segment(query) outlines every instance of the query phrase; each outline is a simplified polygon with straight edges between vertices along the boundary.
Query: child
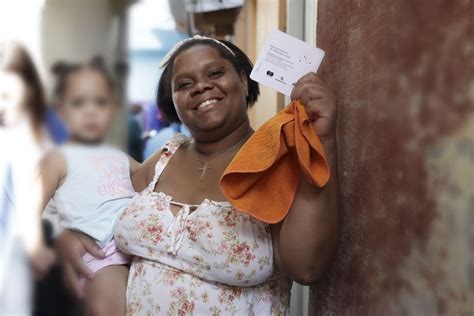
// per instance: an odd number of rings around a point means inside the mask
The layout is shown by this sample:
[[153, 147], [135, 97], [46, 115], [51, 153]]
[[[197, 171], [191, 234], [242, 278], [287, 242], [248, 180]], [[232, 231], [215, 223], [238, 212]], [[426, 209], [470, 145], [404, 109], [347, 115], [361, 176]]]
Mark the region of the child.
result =
[[52, 198], [58, 210], [60, 227], [81, 232], [93, 238], [105, 253], [104, 259], [97, 259], [88, 253], [83, 256], [83, 260], [95, 274], [93, 280], [83, 279], [85, 307], [86, 315], [125, 315], [125, 293], [127, 281], [129, 257], [116, 248], [113, 238], [113, 230], [116, 219], [120, 212], [129, 202], [134, 195], [130, 174], [138, 168], [138, 163], [119, 151], [103, 144], [106, 133], [111, 124], [116, 108], [114, 103], [112, 82], [106, 71], [102, 61], [97, 59], [85, 65], [58, 65], [53, 69], [58, 77], [55, 93], [58, 105], [58, 110], [70, 132], [70, 142], [47, 154], [40, 164], [37, 188], [42, 191], [38, 195], [38, 209], [43, 210], [48, 201]]

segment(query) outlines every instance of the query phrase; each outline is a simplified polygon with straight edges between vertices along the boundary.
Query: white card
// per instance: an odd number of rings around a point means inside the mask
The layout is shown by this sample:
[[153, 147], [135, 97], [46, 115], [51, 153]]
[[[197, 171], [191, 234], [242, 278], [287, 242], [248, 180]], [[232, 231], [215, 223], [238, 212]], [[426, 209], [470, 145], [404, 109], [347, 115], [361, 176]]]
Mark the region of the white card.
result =
[[316, 72], [320, 65], [324, 56], [324, 51], [307, 43], [278, 30], [273, 30], [267, 37], [258, 57], [254, 67], [250, 75], [250, 78], [262, 84], [270, 87], [288, 96], [290, 96], [292, 90], [296, 82], [303, 76], [309, 72]]

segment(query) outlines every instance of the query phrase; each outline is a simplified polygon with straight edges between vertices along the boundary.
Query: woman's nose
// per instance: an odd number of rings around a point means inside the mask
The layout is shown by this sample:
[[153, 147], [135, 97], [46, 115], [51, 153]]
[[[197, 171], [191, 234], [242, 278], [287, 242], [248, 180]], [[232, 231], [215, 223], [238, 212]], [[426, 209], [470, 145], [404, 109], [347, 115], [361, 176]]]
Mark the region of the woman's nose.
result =
[[213, 89], [213, 84], [206, 81], [200, 81], [196, 83], [195, 83], [191, 91], [191, 96], [194, 96], [199, 95], [205, 92]]

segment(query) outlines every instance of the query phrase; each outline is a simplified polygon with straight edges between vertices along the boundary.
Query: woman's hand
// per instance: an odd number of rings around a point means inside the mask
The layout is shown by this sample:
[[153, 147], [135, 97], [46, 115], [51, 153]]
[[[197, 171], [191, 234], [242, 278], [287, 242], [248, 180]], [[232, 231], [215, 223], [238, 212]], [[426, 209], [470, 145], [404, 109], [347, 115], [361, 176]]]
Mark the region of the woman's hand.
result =
[[103, 258], [104, 254], [95, 242], [89, 237], [83, 234], [65, 229], [56, 239], [56, 248], [59, 260], [62, 266], [64, 281], [66, 286], [76, 297], [81, 298], [83, 297], [83, 290], [79, 280], [80, 276], [83, 276], [89, 279], [93, 278], [94, 274], [82, 260], [82, 256], [87, 252], [98, 258]]
[[301, 104], [305, 106], [306, 110], [314, 125], [317, 134], [323, 144], [335, 142], [336, 136], [336, 121], [337, 117], [336, 100], [334, 93], [330, 90], [317, 74], [311, 72], [302, 77], [296, 84], [291, 93], [291, 100], [300, 100]]

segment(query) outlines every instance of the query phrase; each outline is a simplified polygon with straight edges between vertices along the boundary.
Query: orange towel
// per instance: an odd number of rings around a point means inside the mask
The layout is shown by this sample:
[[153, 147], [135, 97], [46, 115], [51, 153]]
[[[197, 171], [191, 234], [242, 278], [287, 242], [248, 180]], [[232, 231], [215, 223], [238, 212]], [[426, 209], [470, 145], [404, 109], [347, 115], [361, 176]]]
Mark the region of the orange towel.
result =
[[284, 219], [290, 208], [294, 199], [302, 169], [305, 177], [315, 186], [322, 187], [327, 183], [330, 175], [330, 169], [324, 154], [324, 149], [303, 106], [299, 101], [294, 101], [274, 117], [268, 121], [253, 134], [243, 146], [225, 170], [220, 181], [221, 190], [232, 205], [239, 210], [245, 212], [266, 223], [277, 223]]

